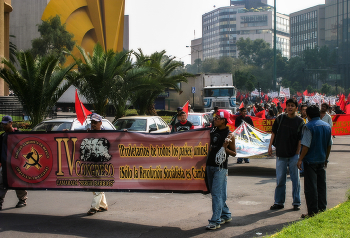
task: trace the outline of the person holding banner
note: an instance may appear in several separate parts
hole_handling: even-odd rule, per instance
[[[183,110],[180,114],[180,121],[176,123],[174,127],[175,127],[175,131],[177,132],[178,131],[186,131],[194,129],[194,127],[193,123],[192,123],[187,120],[187,116],[185,112]]]
[[[2,155],[2,151],[3,139],[6,134],[7,133],[14,132],[18,132],[18,130],[14,128],[13,129],[12,122],[13,124],[12,117],[10,116],[4,116],[2,119],[1,123],[4,131],[4,133],[0,135],[0,155]],[[27,195],[27,191],[25,190],[15,190],[16,192],[17,197],[19,200],[16,206],[16,208],[20,208],[26,206]],[[2,210],[2,205],[6,194],[8,190],[4,188],[3,182],[2,167],[0,162],[0,210]]]
[[[205,228],[209,230],[214,230],[220,228],[220,225],[232,221],[231,213],[226,203],[227,195],[227,187],[228,165],[227,159],[229,155],[234,156],[236,155],[235,138],[227,126],[227,123],[232,124],[229,113],[225,110],[219,110],[214,118],[214,126],[210,133],[210,149],[206,165],[206,174],[208,182],[208,189],[211,193],[212,197],[212,209],[213,213],[208,225]]]
[[[318,213],[326,210],[327,202],[326,173],[325,169],[327,165],[332,143],[331,134],[331,128],[329,124],[320,119],[320,111],[318,107],[314,105],[307,108],[307,113],[309,121],[303,129],[302,148],[301,154],[297,164],[298,168],[301,169],[301,164],[304,163],[304,190],[308,214],[302,214],[301,218],[307,218],[313,216]]]
[[[178,107],[177,109],[177,113],[173,116],[169,124],[171,127],[171,132],[175,132],[175,125],[179,120],[180,122],[180,113],[183,112],[183,107]]]
[[[253,121],[252,121],[251,117],[247,116],[247,111],[245,107],[239,108],[240,114],[235,120],[235,128],[239,127],[242,123],[244,121],[250,125],[254,127]],[[249,163],[250,162],[249,158],[237,158],[237,164],[241,164],[243,161],[243,159],[245,163]]]
[[[290,178],[292,182],[293,208],[294,211],[300,210],[301,201],[300,196],[300,178],[297,166],[301,144],[302,129],[305,124],[303,119],[297,116],[296,113],[298,107],[298,103],[296,99],[292,98],[286,101],[286,105],[287,113],[277,117],[273,125],[271,138],[268,150],[269,155],[272,156],[272,144],[275,140],[276,154],[276,186],[274,198],[274,204],[269,208],[273,210],[285,208],[284,207],[286,192],[287,168],[289,167]]]
[[[101,212],[109,210],[108,209],[108,207],[106,199],[105,194],[104,192],[93,192],[93,198],[90,210],[87,213],[87,215],[93,215],[97,212]],[[99,114],[95,113],[92,113],[90,117],[91,121],[91,130],[95,130],[93,131],[100,130],[104,130],[104,128],[102,128],[102,118]]]

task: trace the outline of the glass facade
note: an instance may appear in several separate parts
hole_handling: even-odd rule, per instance
[[[346,88],[346,89],[350,88],[350,55],[349,57],[350,51],[349,39],[350,37],[350,0],[326,0],[325,17],[325,40],[331,51],[335,50],[337,56],[337,60],[336,64],[334,68],[337,73],[341,75],[341,79],[337,83],[338,85]]]
[[[320,35],[318,31],[319,25],[320,24],[319,19],[319,8],[314,8],[307,12],[303,11],[302,13],[298,14],[292,14],[290,19],[291,31],[290,36],[291,34],[291,57],[300,56],[303,51],[307,49],[313,49],[319,45],[319,39]]]
[[[238,57],[236,42],[241,37],[254,39],[270,39],[269,44],[273,47],[273,9],[271,8],[261,11],[255,12],[250,12],[245,9],[244,6],[230,6],[216,9],[202,16],[202,21],[203,59],[211,58],[230,57]],[[290,49],[289,34],[289,17],[285,15],[279,14],[277,17],[277,49],[281,50],[282,55],[289,58]]]

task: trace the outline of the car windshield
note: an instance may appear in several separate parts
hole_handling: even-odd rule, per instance
[[[32,131],[61,131],[66,130],[64,129],[70,130],[72,123],[73,122],[44,122],[42,123],[41,123],[35,127],[34,127]]]
[[[121,130],[126,129],[129,131],[146,131],[147,121],[147,119],[118,119],[116,123],[115,124],[116,130]]]
[[[201,124],[200,120],[201,122],[200,117],[202,116],[198,115],[188,115],[188,116],[187,120],[191,122],[194,126],[198,126]]]
[[[234,96],[234,88],[212,88],[210,89],[204,89],[204,93],[205,97],[225,97],[229,96],[230,97]]]

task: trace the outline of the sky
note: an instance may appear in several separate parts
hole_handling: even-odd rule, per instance
[[[141,48],[144,54],[148,55],[158,51],[165,50],[167,55],[176,57],[176,60],[180,60],[189,65],[191,61],[191,49],[185,46],[191,46],[191,40],[202,37],[202,15],[215,9],[215,8],[229,6],[231,0],[126,0],[125,15],[129,15],[129,46],[130,50],[137,50]],[[277,0],[277,12],[288,14],[317,5],[325,3],[325,0]],[[268,0],[269,6],[274,4],[274,0]]]

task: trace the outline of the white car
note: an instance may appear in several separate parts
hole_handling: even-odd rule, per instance
[[[33,128],[32,131],[60,131],[67,130],[71,131],[78,130],[86,130],[91,128],[91,124],[90,119],[86,119],[82,126],[81,123],[76,119],[78,118],[61,118],[57,119],[47,120],[40,123]],[[112,123],[108,120],[106,119],[102,119],[102,128],[104,128],[104,130],[115,130],[115,128]]]
[[[137,132],[150,133],[166,133],[171,131],[169,126],[167,124],[161,117],[157,116],[131,116],[127,117],[123,117],[118,119],[114,124],[116,130],[124,130]]]

